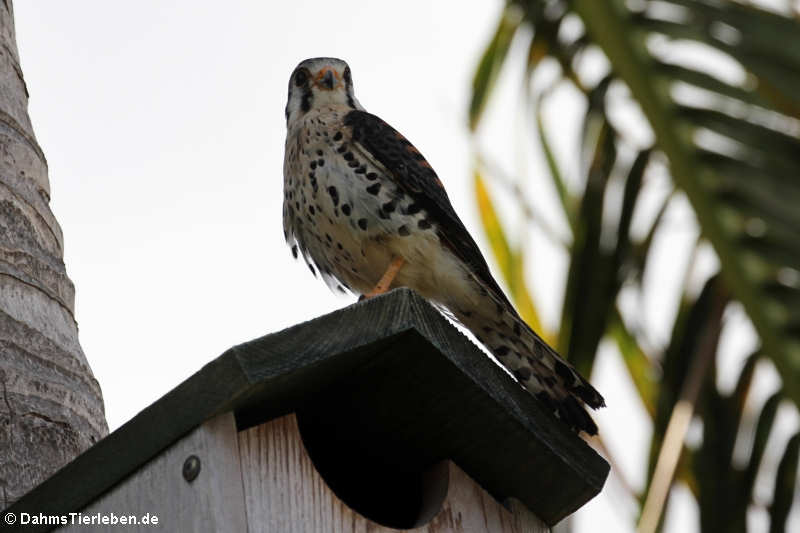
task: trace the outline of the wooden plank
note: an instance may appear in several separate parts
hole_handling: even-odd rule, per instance
[[[218,407],[247,386],[247,381],[236,362],[228,357],[221,357],[208,364],[201,370],[65,466],[6,510],[19,516],[22,513],[52,515],[61,515],[81,510],[176,441],[215,415],[226,411]],[[50,531],[52,526],[29,526],[23,531],[30,533]]]
[[[193,532],[197,533],[226,531],[247,533],[247,526],[236,428],[233,413],[225,413],[210,420],[176,443],[81,512],[85,520],[91,520],[94,515],[107,516],[111,521],[111,514],[137,517],[137,524],[116,526],[131,532],[147,532],[156,530]],[[185,461],[192,454],[200,460],[200,471],[190,483],[182,473]],[[95,527],[84,523],[58,528],[59,532],[77,533]],[[141,521],[146,515],[150,523],[142,525]],[[152,522],[153,516],[157,517],[157,527]]]
[[[514,527],[518,531],[526,533],[548,533],[552,530],[537,517],[521,502],[514,498],[510,498],[505,502],[505,506],[513,516],[514,523]]]
[[[384,453],[376,461],[402,459],[412,468],[451,458],[498,501],[516,497],[551,526],[581,506],[600,491],[608,474],[608,464],[556,419],[431,306],[411,290],[400,289],[230,349],[18,501],[8,511],[58,515],[81,509],[194,428],[221,412],[233,411],[240,430],[297,411],[301,424],[322,434],[334,435],[340,446],[354,453]],[[27,528],[31,533],[49,528]]]
[[[279,531],[289,533],[387,533],[399,530],[376,524],[355,511],[337,497],[317,470],[305,449],[295,415],[289,415],[239,433],[239,441],[248,524],[250,533]],[[494,499],[455,464],[448,462],[444,464],[445,490],[441,495],[430,494],[434,501],[421,505],[420,510],[424,523],[410,530],[417,533],[542,533],[550,530],[522,505],[515,501],[513,513]]]

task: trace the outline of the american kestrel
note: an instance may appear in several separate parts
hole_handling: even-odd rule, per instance
[[[317,270],[330,286],[370,297],[400,286],[410,287],[468,328],[525,388],[574,430],[595,434],[598,429],[583,405],[597,408],[605,405],[601,395],[548,345],[521,318],[490,273],[487,263],[453,208],[439,178],[424,157],[407,139],[380,118],[365,111],[354,95],[351,70],[344,61],[334,58],[311,58],[300,63],[290,76],[286,109],[287,131],[284,165],[284,194],[283,219],[285,236],[294,256],[302,254],[313,274]]]

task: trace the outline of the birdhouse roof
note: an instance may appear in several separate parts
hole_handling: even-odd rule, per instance
[[[501,502],[511,496],[525,503],[538,517],[551,525],[577,509],[601,491],[609,470],[608,464],[579,437],[571,432],[423,298],[408,289],[400,289],[231,348],[56,473],[7,510],[55,515],[80,510],[200,424],[220,413],[234,411],[239,431],[289,413],[328,421],[332,440],[339,439],[396,461],[427,465],[449,458]]]

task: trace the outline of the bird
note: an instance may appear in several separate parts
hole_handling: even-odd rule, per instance
[[[283,229],[285,238],[295,259],[302,255],[313,275],[319,274],[332,289],[369,298],[397,287],[409,287],[468,329],[511,374],[552,413],[574,431],[595,435],[598,428],[586,409],[606,406],[603,398],[593,386],[526,324],[495,280],[479,248],[456,213],[437,174],[418,149],[384,120],[366,111],[355,97],[351,69],[344,60],[319,56],[301,61],[290,75],[285,113],[287,128],[284,159]]]

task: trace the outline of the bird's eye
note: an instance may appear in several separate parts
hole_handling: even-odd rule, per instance
[[[308,80],[308,76],[305,70],[299,70],[295,75],[295,82],[296,86],[300,87],[306,84],[307,80]]]
[[[348,85],[352,83],[351,72],[349,67],[350,66],[346,67],[343,73],[343,78],[344,80]]]

